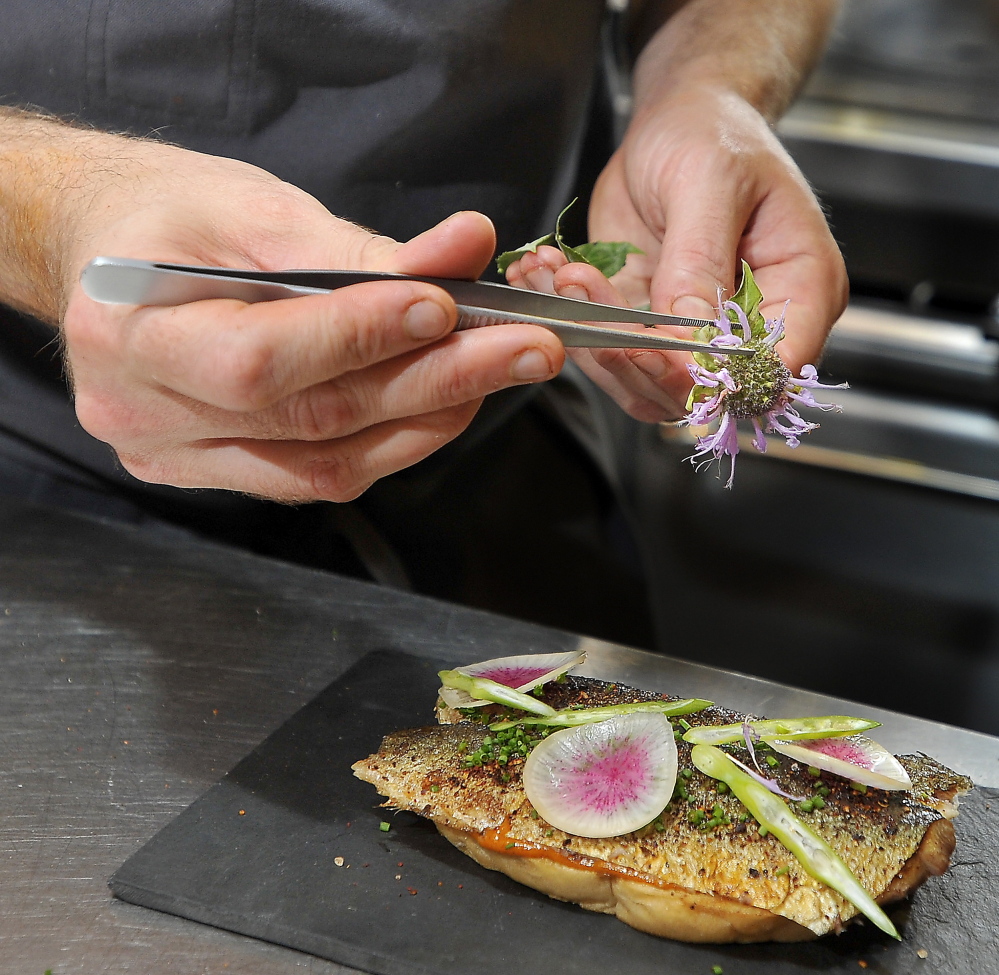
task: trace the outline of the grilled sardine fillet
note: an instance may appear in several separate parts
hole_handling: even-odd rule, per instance
[[[636,929],[678,940],[713,943],[805,940],[841,929],[858,911],[849,901],[810,876],[772,834],[762,836],[740,802],[690,765],[688,745],[678,742],[687,798],[675,797],[662,815],[639,831],[607,839],[580,838],[549,826],[532,807],[521,786],[521,759],[466,767],[466,756],[476,751],[490,732],[480,724],[466,721],[388,734],[377,753],[353,765],[354,773],[387,797],[386,807],[409,810],[433,821],[443,836],[479,863],[556,898],[616,916]],[[955,842],[952,822],[958,796],[972,787],[971,781],[923,756],[901,756],[914,784],[912,791],[854,790],[846,780],[824,773],[819,780],[796,762],[782,758],[771,773],[789,793],[810,795],[818,782],[830,789],[823,809],[801,815],[838,853],[872,895],[882,904],[903,898],[928,878],[946,871]],[[555,707],[629,702],[666,696],[582,678],[572,678],[550,687],[545,699]],[[712,808],[721,804],[729,823],[706,830],[691,821],[691,810]],[[692,717],[696,724],[729,724],[745,716],[714,706]],[[445,710],[440,717],[461,717]]]

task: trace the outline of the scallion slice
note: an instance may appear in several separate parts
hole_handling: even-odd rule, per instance
[[[525,717],[501,721],[491,724],[490,729],[494,731],[504,730],[519,725],[550,727],[572,727],[606,720],[619,715],[638,713],[656,713],[668,716],[675,716],[693,713],[711,705],[709,701],[698,699],[683,699],[674,701],[650,701],[590,708],[560,710],[548,717]]]
[[[899,940],[900,936],[894,925],[835,851],[820,836],[793,814],[787,804],[737,766],[723,751],[710,745],[696,744],[691,751],[691,761],[701,771],[711,777],[725,782],[763,828],[771,832],[796,858],[811,876],[840,893],[881,930]]]
[[[788,740],[826,738],[855,734],[880,726],[880,722],[848,716],[821,716],[797,718],[762,720],[726,725],[693,727],[683,735],[684,740],[693,744],[720,745],[743,740],[747,725],[754,738],[766,741],[773,739]]]
[[[470,677],[455,670],[439,671],[439,676],[444,686],[464,691],[475,700],[501,704],[538,715],[549,716],[556,714],[556,710],[532,695],[523,693],[507,686],[485,678]]]
[[[527,692],[561,676],[585,661],[585,651],[568,651],[560,653],[540,654],[525,654],[491,659],[456,668],[456,672],[469,677],[483,678],[522,692]],[[445,687],[440,692],[441,697],[447,705],[453,708],[480,707],[489,702],[475,698],[457,687]]]

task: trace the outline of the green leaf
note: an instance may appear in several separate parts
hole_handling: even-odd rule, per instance
[[[645,252],[627,241],[597,241],[582,244],[573,249],[579,256],[581,260],[597,268],[608,278],[619,272],[625,265],[627,255],[632,253],[641,254]]]
[[[765,319],[758,309],[764,297],[755,281],[753,274],[747,262],[742,259],[742,279],[740,285],[731,300],[741,308],[746,315],[754,337],[761,337],[765,332]],[[735,319],[734,313],[729,312],[730,318]]]
[[[536,253],[538,247],[544,245],[550,245],[555,243],[555,236],[551,233],[544,236],[524,245],[520,248],[516,250],[501,253],[496,259],[497,268],[500,274],[505,274],[510,264],[520,259],[527,253]]]
[[[580,256],[576,250],[566,243],[563,237],[561,227],[561,222],[566,213],[574,206],[578,198],[574,198],[560,213],[556,221],[556,225],[554,233],[555,242],[569,262],[588,263]]]
[[[529,243],[516,250],[504,252],[497,257],[496,261],[499,272],[504,275],[510,265],[528,253],[536,253],[538,246],[556,244],[570,263],[585,263],[594,266],[608,278],[622,269],[629,253],[644,253],[640,249],[626,241],[606,242],[601,241],[585,243],[575,248],[566,242],[562,234],[561,223],[564,216],[578,200],[574,198],[559,214],[554,232]]]

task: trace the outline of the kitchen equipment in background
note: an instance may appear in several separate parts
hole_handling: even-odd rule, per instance
[[[821,426],[795,451],[774,442],[764,456],[747,449],[738,458],[734,486],[683,463],[693,450],[688,431],[664,425],[656,438],[637,434],[629,449],[639,458],[629,475],[646,552],[662,650],[679,648],[711,663],[995,733],[999,727],[999,434],[999,4],[982,0],[846,0],[828,54],[777,131],[825,205],[851,277],[851,304],[832,334],[821,367],[827,379],[850,382],[850,390],[829,395],[843,405],[843,413],[820,415]]]

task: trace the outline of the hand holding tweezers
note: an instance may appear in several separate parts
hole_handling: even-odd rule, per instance
[[[341,270],[292,270],[271,272],[183,265],[100,256],[89,263],[80,276],[83,289],[90,298],[106,304],[173,305],[208,299],[232,298],[248,302],[269,301],[310,294],[326,293],[349,285],[384,280],[411,280],[432,284],[445,290],[454,300],[461,316],[456,329],[524,322],[542,325],[556,334],[566,347],[630,348],[710,352],[715,355],[753,355],[755,350],[748,348],[721,348],[652,331],[654,325],[701,327],[710,321],[589,302],[486,282],[367,271]],[[647,326],[641,332],[586,324],[590,322],[615,323]]]

